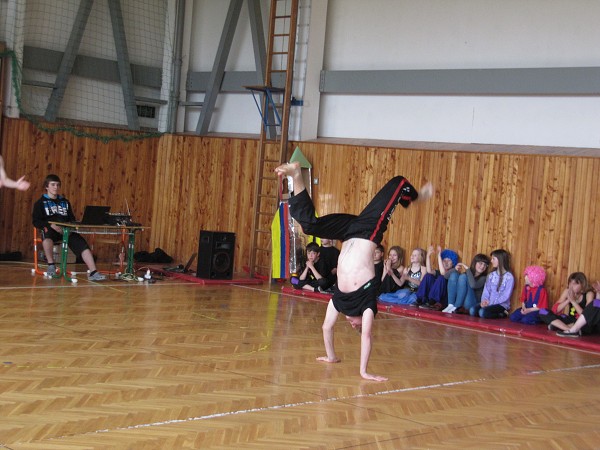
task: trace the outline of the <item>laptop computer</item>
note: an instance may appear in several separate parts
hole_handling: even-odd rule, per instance
[[[196,258],[197,257],[197,253],[193,253],[189,260],[188,261],[185,266],[181,265],[174,267],[168,267],[162,268],[166,271],[176,273],[188,273],[191,266],[193,262]]]
[[[82,220],[77,223],[84,225],[107,225],[107,214],[110,210],[111,206],[98,206],[86,205],[83,215]]]

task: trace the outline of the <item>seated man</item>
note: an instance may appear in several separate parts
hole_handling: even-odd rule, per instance
[[[332,214],[316,217],[314,205],[306,190],[299,163],[295,162],[279,166],[274,170],[278,175],[292,178],[294,196],[289,199],[290,213],[301,225],[305,234],[343,241],[337,268],[337,284],[334,288],[333,298],[329,302],[322,330],[327,355],[316,360],[332,363],[340,362],[335,353],[333,339],[333,328],[340,312],[344,314],[353,328],[361,331],[360,374],[362,378],[377,381],[386,381],[386,377],[369,374],[367,368],[371,350],[372,326],[377,310],[377,297],[379,284],[375,278],[375,271],[373,260],[375,249],[381,242],[394,209],[399,202],[405,208],[417,199],[425,200],[433,195],[433,187],[428,182],[418,193],[405,178],[398,176],[391,179],[376,195],[358,216],[350,214]]]
[[[335,282],[335,277],[330,269],[326,260],[320,256],[321,247],[313,241],[306,246],[306,259],[305,268],[298,277],[292,277],[291,282],[294,288],[308,290],[312,292],[321,292],[330,288]]]
[[[46,177],[44,183],[45,193],[36,202],[33,207],[32,216],[33,225],[42,231],[42,244],[48,265],[47,274],[51,276],[56,276],[56,267],[53,255],[53,247],[55,243],[61,241],[63,236],[63,231],[61,227],[55,224],[51,224],[48,222],[73,222],[75,218],[70,202],[64,197],[58,194],[62,185],[60,179],[57,175],[51,174]],[[73,252],[84,261],[89,270],[88,279],[92,281],[100,281],[105,280],[106,276],[97,271],[96,265],[91,251],[85,239],[79,233],[70,233],[68,245]]]

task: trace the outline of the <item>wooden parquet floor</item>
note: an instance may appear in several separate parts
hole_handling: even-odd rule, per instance
[[[16,449],[258,449],[600,449],[600,354],[380,313],[377,318],[370,371],[391,377],[382,383],[364,381],[358,376],[359,335],[341,319],[336,326],[336,346],[341,364],[318,363],[314,358],[324,354],[320,328],[326,304],[280,293],[280,286],[205,286],[170,279],[151,285],[116,281],[70,285],[59,280],[47,280],[30,274],[30,264],[4,264],[0,264],[0,448]]]

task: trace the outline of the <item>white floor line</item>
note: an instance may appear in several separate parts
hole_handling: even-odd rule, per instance
[[[115,431],[130,430],[157,426],[168,425],[213,419],[243,414],[256,413],[289,408],[293,408],[320,404],[338,401],[348,401],[361,398],[365,398],[407,392],[429,389],[433,389],[482,382],[486,381],[486,379],[475,379],[473,380],[467,380],[406,388],[376,392],[368,394],[361,394],[345,397],[333,397],[319,400],[269,406],[260,408],[255,408],[218,413],[202,416],[192,417],[184,419],[177,419],[166,421],[143,424],[134,425],[126,427],[120,427],[113,429],[106,429],[85,433],[86,434],[105,433]],[[53,439],[59,439],[62,437],[57,437]]]
[[[530,371],[526,373],[529,375],[537,375],[549,373],[574,371],[588,369],[595,369],[600,368],[600,364],[596,364],[592,365],[589,365],[570,367],[559,368],[555,369],[546,370]]]
[[[116,431],[136,429],[190,422],[207,420],[243,414],[257,413],[282,409],[309,406],[339,401],[349,401],[361,398],[366,398],[378,396],[423,390],[457,386],[489,381],[485,378],[476,379],[434,384],[375,392],[368,394],[360,394],[344,397],[333,397],[319,400],[276,405],[259,408],[255,408],[225,412],[174,420],[142,424],[134,425],[126,427],[120,427],[113,429],[105,429],[86,433],[84,434],[104,433]],[[530,375],[539,375],[548,373],[557,372],[599,368],[600,364],[596,365],[590,365],[538,371],[531,371],[526,374]]]

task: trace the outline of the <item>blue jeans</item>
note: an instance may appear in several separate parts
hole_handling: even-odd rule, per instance
[[[473,289],[468,285],[468,278],[466,274],[458,274],[457,272],[453,272],[448,279],[447,291],[448,299],[448,304],[452,304],[457,308],[464,307],[467,311],[477,303],[477,298]]]
[[[404,288],[392,293],[386,293],[380,294],[378,299],[385,302],[399,304],[403,304],[410,305],[416,303],[416,294],[409,289]]]
[[[481,307],[481,303],[477,303],[477,304],[471,307],[469,311],[471,316],[478,316],[482,318],[501,318],[506,317],[507,313],[506,309],[502,305],[496,304],[485,307]]]
[[[452,272],[449,277],[447,281],[447,291],[448,305],[452,305],[456,306],[458,290],[458,284],[459,276],[458,272]]]

